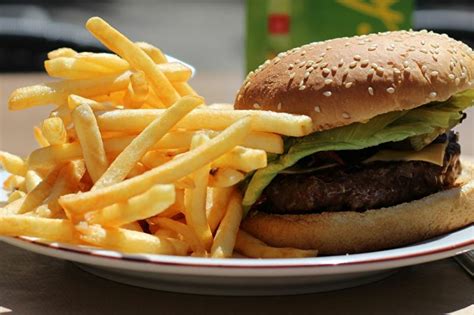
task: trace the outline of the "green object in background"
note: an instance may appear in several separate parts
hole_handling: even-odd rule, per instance
[[[338,37],[360,35],[375,32],[392,30],[407,29],[411,27],[411,19],[414,4],[412,0],[313,0],[247,0],[247,35],[246,50],[247,72],[256,68],[266,60],[272,58],[282,51],[309,43]]]

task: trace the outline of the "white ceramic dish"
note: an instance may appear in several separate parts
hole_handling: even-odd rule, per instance
[[[14,238],[1,236],[1,240],[14,246],[44,255],[75,262],[83,269],[98,276],[133,285],[160,290],[189,293],[224,295],[272,295],[295,294],[324,291],[350,287],[374,281],[388,276],[401,267],[413,265],[445,258],[459,254],[474,248],[474,225],[418,244],[399,248],[367,253],[298,259],[269,259],[265,260],[238,258],[228,259],[212,259],[189,257],[180,257],[156,255],[133,255],[87,247],[45,242],[34,238],[24,237]],[[0,170],[0,181],[3,182],[7,174]],[[0,191],[0,200],[5,199],[5,193]]]

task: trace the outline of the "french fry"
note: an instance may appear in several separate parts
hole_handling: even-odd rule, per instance
[[[51,191],[55,181],[60,171],[60,167],[57,167],[49,173],[47,177],[43,180],[30,192],[26,196],[25,200],[21,206],[18,213],[21,214],[34,210],[37,207],[42,204],[44,200],[48,197]]]
[[[15,201],[24,197],[25,197],[26,193],[22,191],[18,190],[16,190],[9,194],[7,202],[9,204]]]
[[[128,145],[112,163],[106,171],[96,183],[93,188],[94,190],[112,185],[121,181],[129,174],[133,167],[153,145],[161,139],[176,123],[197,106],[202,103],[202,99],[195,97],[183,97],[175,104],[169,108]]]
[[[125,106],[131,108],[139,108],[145,102],[147,98],[149,93],[148,86],[144,73],[141,71],[137,71],[139,72],[132,73],[130,77],[130,83],[128,87],[123,101]]]
[[[128,178],[132,178],[142,174],[149,170],[145,165],[139,162],[135,164],[135,165],[126,177],[128,180]]]
[[[3,188],[8,191],[20,190],[26,192],[25,178],[22,176],[15,175],[11,175],[5,180],[3,184]]]
[[[126,89],[128,85],[130,73],[126,72],[122,74],[106,76],[93,79],[77,80],[67,80],[30,86],[17,89],[12,93],[9,99],[9,110],[20,110],[37,106],[52,104],[62,105],[67,101],[67,97],[71,94],[76,94],[85,97],[90,97],[104,95],[109,93]]]
[[[0,164],[8,173],[20,176],[25,176],[27,171],[27,166],[25,161],[20,157],[10,153],[2,151],[0,151]]]
[[[47,240],[59,242],[73,243],[77,243],[75,236],[75,232],[72,223],[68,220],[43,218],[21,215],[0,215],[0,235],[15,236],[25,236],[36,237]]]
[[[230,187],[235,185],[242,181],[245,177],[245,175],[239,171],[229,168],[218,168],[212,170],[210,174],[209,182],[209,186],[212,187],[221,188]]]
[[[99,128],[97,127],[97,123],[93,111],[89,106],[84,104],[75,108],[72,113],[73,122],[77,133],[88,172],[93,182],[97,182],[101,176],[105,173],[108,167],[108,161],[105,152]]]
[[[73,110],[80,105],[85,104],[89,106],[94,111],[105,111],[117,109],[117,107],[113,105],[104,103],[98,102],[94,100],[86,98],[76,95],[73,94],[68,96],[68,106],[71,111]]]
[[[76,225],[76,229],[81,233],[80,238],[84,242],[107,249],[116,250],[128,253],[146,253],[153,254],[176,255],[184,255],[188,252],[182,246],[182,242],[174,242],[173,240],[159,237],[145,233],[119,228],[111,228],[105,229],[97,225],[89,225],[85,223],[80,223],[82,224]]]
[[[136,221],[134,222],[132,222],[125,225],[121,226],[121,228],[130,230],[139,232],[143,232],[143,230],[139,223]]]
[[[43,136],[45,137],[49,144],[54,145],[63,144],[67,142],[67,133],[64,125],[63,120],[57,117],[51,117],[53,118],[48,118],[43,121],[41,128]]]
[[[232,256],[233,251],[239,229],[240,223],[242,219],[243,212],[242,205],[242,201],[240,195],[235,191],[229,202],[225,215],[220,224],[215,236],[211,251],[211,256],[214,258],[228,258]]]
[[[160,64],[165,64],[168,62],[166,57],[161,50],[154,46],[148,43],[144,42],[138,42],[134,43],[145,52],[155,63]],[[172,85],[181,96],[192,95],[198,95],[189,85],[188,83],[184,82],[172,82]],[[178,81],[186,81],[190,78],[183,80],[175,80]],[[189,71],[189,77],[191,76],[191,71]],[[172,80],[168,77],[172,81]]]
[[[22,205],[24,202],[26,198],[26,194],[25,196],[17,199],[6,205],[5,207],[1,208],[0,209],[0,215],[9,215],[18,214]]]
[[[44,61],[44,65],[45,69],[48,74],[53,77],[71,80],[86,79],[108,74],[113,73],[104,66],[86,61],[85,60],[72,57],[58,57],[53,59]]]
[[[212,247],[212,234],[206,216],[206,201],[208,180],[210,168],[210,164],[207,164],[195,171],[192,175],[195,184],[194,188],[185,190],[185,210],[186,222],[194,231],[205,249],[208,250]],[[195,149],[209,141],[209,138],[203,134],[198,134],[193,137],[191,146],[191,150]]]
[[[272,133],[276,133],[287,136],[293,136],[297,137],[306,135],[312,132],[312,121],[310,117],[302,115],[295,115],[284,113],[278,113],[269,111],[243,110],[227,111],[215,109],[200,108],[193,111],[177,124],[175,128],[181,128],[189,130],[199,130],[204,129],[219,130],[223,130],[243,117],[252,116],[252,130]],[[158,116],[162,114],[164,110],[160,109],[149,110],[137,109],[131,110],[111,111],[98,115],[97,120],[102,131],[120,131],[133,133],[140,132]]]
[[[158,217],[162,217],[171,218],[179,214],[184,213],[185,209],[184,198],[184,189],[176,189],[175,194],[175,201],[172,205],[162,212],[157,215]]]
[[[145,219],[156,215],[165,210],[175,202],[175,194],[174,185],[156,185],[146,192],[140,195],[130,198],[127,202],[119,203],[106,207],[102,209],[89,212],[85,214],[86,221],[91,224],[99,224],[105,227],[118,227],[139,220]]]
[[[106,53],[96,53],[82,52],[74,56],[78,60],[98,65],[106,69],[106,73],[121,73],[129,69],[129,65],[127,61],[114,54]]]
[[[212,233],[214,234],[221,221],[224,216],[231,197],[234,190],[234,188],[210,188],[209,201],[210,199],[209,205],[207,208],[207,219]]]
[[[46,147],[50,145],[49,143],[42,133],[41,128],[40,128],[36,126],[34,128],[34,137],[36,141],[40,147]]]
[[[198,95],[196,91],[186,82],[173,82],[173,86],[179,94],[179,95],[183,96],[194,95],[194,96]]]
[[[67,126],[72,122],[71,112],[70,111],[68,107],[64,105],[59,105],[55,110],[51,112],[49,117],[52,118],[58,118],[62,119],[64,125]]]
[[[172,160],[174,156],[169,154],[165,151],[159,150],[152,150],[154,151],[149,151],[145,154],[141,160],[144,165],[149,169],[157,167]]]
[[[160,49],[146,42],[136,42],[135,44],[141,49],[151,58],[154,63],[159,64],[166,63],[167,61],[166,57],[165,56],[161,51]]]
[[[200,241],[198,237],[192,229],[187,225],[171,219],[167,218],[157,217],[153,217],[155,218],[149,220],[152,224],[156,224],[160,227],[170,230],[181,235],[183,239],[191,248],[193,252],[200,256],[205,256],[205,249]]]
[[[227,110],[234,110],[234,106],[233,104],[225,103],[212,103],[214,104],[209,104],[208,107],[210,109]]]
[[[28,192],[28,193],[32,191],[40,184],[43,179],[42,178],[36,171],[32,170],[28,170],[26,173],[25,178],[25,184],[26,192]]]
[[[169,229],[159,228],[159,226],[157,225],[151,225],[151,229],[155,229],[156,230],[151,233],[159,237],[171,238],[178,239],[180,238],[180,234],[176,233],[176,232]]]
[[[222,156],[216,160],[212,163],[212,167],[221,168],[230,168],[240,170],[245,172],[249,172],[261,168],[266,167],[267,163],[267,156],[265,151],[246,148],[238,146],[228,153]]]
[[[76,213],[83,213],[91,209],[102,208],[111,204],[122,201],[139,194],[149,189],[152,185],[163,183],[171,183],[191,173],[212,161],[223,154],[231,150],[235,145],[239,143],[249,134],[251,125],[251,117],[245,117],[237,122],[209,141],[205,144],[191,151],[181,158],[172,161],[136,177],[124,181],[111,186],[77,195],[67,195],[60,198],[60,203],[64,208]]]
[[[91,33],[94,36],[108,48],[127,61],[133,69],[143,71],[150,82],[152,87],[155,92],[163,101],[166,105],[170,105],[174,103],[179,99],[179,95],[164,74],[156,67],[152,59],[142,50],[122,34],[100,18],[96,17],[92,17],[86,22],[86,27]]]
[[[85,165],[83,160],[77,160],[75,161],[70,161],[61,169],[48,197],[47,196],[46,202],[48,209],[50,209],[53,214],[57,214],[61,212],[62,208],[58,202],[59,197],[66,194],[75,192],[79,191],[80,182],[86,171]]]
[[[293,258],[316,257],[319,252],[316,250],[305,250],[293,248],[282,248],[272,247],[259,240],[255,238],[249,234],[239,229],[235,245],[235,250],[244,255],[248,257],[255,258]]]
[[[48,56],[48,59],[53,59],[61,57],[73,57],[77,55],[78,53],[74,50],[70,48],[64,47],[65,48],[60,48],[49,52],[47,56]]]

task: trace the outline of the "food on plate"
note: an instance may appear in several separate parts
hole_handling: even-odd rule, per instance
[[[244,208],[250,211],[242,223],[242,229],[272,246],[318,249],[320,254],[341,254],[376,250],[400,246],[433,237],[474,223],[474,165],[467,161],[460,162],[460,147],[457,134],[451,130],[465,118],[464,110],[474,103],[474,53],[468,46],[447,36],[429,32],[398,31],[331,40],[310,44],[284,52],[264,64],[248,76],[236,97],[235,106],[237,110],[255,110],[276,113],[286,113],[311,116],[313,124],[311,134],[303,137],[289,137],[285,139],[285,153],[269,160],[267,166],[259,169],[253,174],[245,188],[243,202]]]
[[[238,234],[243,212],[239,187],[252,172],[266,166],[268,156],[284,153],[284,136],[305,136],[312,130],[311,118],[303,115],[234,109],[230,103],[205,106],[205,102],[188,83],[193,71],[180,62],[169,62],[161,50],[147,43],[131,41],[102,19],[94,17],[87,22],[86,28],[113,53],[77,52],[69,48],[60,48],[49,53],[44,67],[49,75],[61,80],[17,89],[9,97],[10,110],[20,110],[38,106],[55,105],[55,110],[32,130],[39,146],[25,158],[0,151],[0,163],[10,175],[2,186],[10,192],[6,205],[0,208],[0,235],[37,237],[44,240],[96,247],[129,253],[158,254],[223,258],[233,257],[236,242],[241,253],[249,252],[249,258],[301,257],[301,251],[294,249],[280,249],[268,246],[259,240],[239,241]],[[303,251],[307,256],[316,255],[316,251]]]

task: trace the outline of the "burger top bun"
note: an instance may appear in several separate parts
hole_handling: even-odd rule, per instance
[[[447,36],[425,31],[397,31],[346,38],[341,38],[313,43],[281,53],[273,59],[267,61],[256,70],[250,73],[237,95],[235,102],[235,109],[256,109],[307,115],[312,118],[314,131],[330,129],[356,122],[363,122],[373,117],[387,112],[412,109],[433,101],[442,101],[454,94],[474,86],[474,51],[466,45]]]

